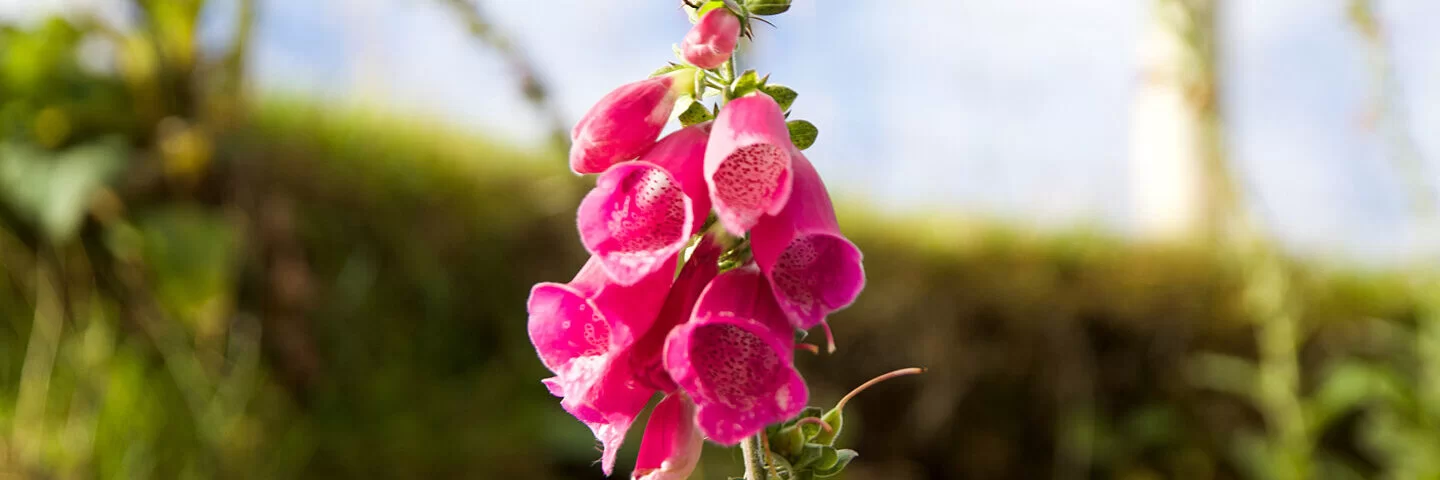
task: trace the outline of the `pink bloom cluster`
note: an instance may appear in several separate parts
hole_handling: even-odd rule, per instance
[[[576,173],[599,173],[595,188],[582,200],[577,213],[580,237],[591,258],[570,283],[540,283],[533,288],[528,304],[528,333],[544,365],[556,375],[542,381],[566,410],[589,427],[603,447],[602,468],[609,475],[629,427],[657,392],[663,395],[645,428],[634,479],[685,479],[698,461],[702,438],[730,446],[770,425],[798,415],[809,399],[806,385],[794,366],[795,330],[816,327],[830,313],[850,305],[864,286],[860,251],[840,233],[830,198],[815,168],[792,144],[781,107],[770,97],[759,92],[729,101],[713,121],[693,125],[657,138],[694,73],[693,68],[624,85],[607,95],[575,125],[570,163]],[[721,273],[724,233],[703,231],[712,211],[732,240],[747,237],[753,261]],[[735,45],[691,32],[685,43],[720,45],[726,59]],[[693,48],[707,65],[715,62],[714,48]],[[707,28],[707,18],[726,11],[717,8],[704,17],[695,29]],[[727,22],[709,21],[728,31],[739,32]]]

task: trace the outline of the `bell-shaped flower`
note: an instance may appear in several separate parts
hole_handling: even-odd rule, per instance
[[[863,289],[865,281],[861,251],[841,233],[828,192],[813,165],[797,150],[792,150],[793,189],[788,203],[779,214],[762,218],[752,229],[750,239],[753,258],[767,278],[779,305],[796,328],[808,329],[823,321],[829,313],[849,306]]]
[[[663,304],[673,273],[660,270],[629,287],[611,282],[597,259],[592,258],[569,284],[543,283],[533,287],[528,303],[528,334],[543,364],[557,375],[543,381],[551,393],[562,398],[562,407],[589,427],[603,446],[602,467],[607,474],[612,471],[615,457],[627,431],[655,391],[635,381],[628,357],[630,347],[649,330]]]
[[[676,392],[665,397],[653,409],[645,430],[632,478],[634,480],[684,480],[693,472],[701,455],[704,439],[696,425],[694,404],[684,393]]]
[[[775,301],[762,273],[752,266],[728,271],[716,277],[700,296],[690,322],[677,327],[670,333],[664,352],[666,369],[674,380],[696,403],[698,426],[707,437],[720,444],[734,445],[769,425],[798,415],[808,400],[808,389],[793,364],[794,333]]]
[[[617,162],[634,159],[652,146],[668,121],[677,99],[682,95],[693,90],[694,69],[681,69],[669,74],[649,78],[624,85],[608,93],[587,112],[574,127],[571,134],[570,166],[574,172],[581,174],[601,173]]]
[[[718,273],[718,261],[723,249],[708,235],[701,238],[691,252],[690,257],[676,278],[653,326],[632,348],[631,362],[634,375],[644,385],[666,393],[676,390],[676,385],[665,369],[663,361],[663,350],[669,333],[676,327],[689,321],[699,296]]]
[[[580,237],[586,249],[598,259],[614,281],[621,284],[632,284],[657,269],[680,250],[703,225],[711,207],[703,172],[703,159],[711,124],[703,122],[675,132],[665,137],[638,160],[614,165],[598,178],[596,186],[581,202],[577,215]]]
[[[720,222],[732,235],[743,236],[764,215],[778,213],[786,204],[791,192],[791,152],[793,148],[783,114],[778,104],[768,95],[757,93],[730,101],[720,112],[714,123],[705,155],[704,169],[711,199]]]
[[[741,20],[726,8],[715,8],[705,13],[686,35],[680,45],[680,51],[683,58],[689,64],[706,69],[718,68],[730,59],[736,47],[741,31]]]

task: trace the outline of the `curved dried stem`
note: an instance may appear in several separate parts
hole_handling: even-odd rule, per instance
[[[835,410],[842,410],[848,401],[858,394],[875,385],[884,381],[897,377],[924,373],[926,369],[918,367],[911,367],[892,371],[874,378],[857,387],[842,398],[836,405]]]
[[[833,434],[834,432],[833,427],[832,427],[819,417],[806,417],[797,421],[795,425],[798,426],[810,425],[812,424],[817,426],[827,434]]]

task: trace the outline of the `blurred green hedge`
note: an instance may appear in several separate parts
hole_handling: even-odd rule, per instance
[[[1241,309],[1242,270],[1211,249],[1196,245],[1136,244],[1090,228],[1048,232],[942,214],[889,218],[856,201],[842,202],[843,226],[865,252],[869,287],[857,305],[833,318],[840,348],[836,355],[801,359],[817,402],[831,402],[872,375],[916,364],[931,369],[925,376],[895,381],[861,397],[848,438],[862,453],[854,478],[1035,478],[1077,469],[1118,476],[1232,476],[1227,443],[1234,430],[1257,424],[1256,412],[1237,400],[1192,386],[1186,375],[1187,359],[1200,350],[1253,355],[1251,328]],[[587,187],[557,157],[518,152],[421,123],[354,112],[339,114],[277,102],[258,114],[254,128],[229,140],[234,162],[259,162],[257,186],[293,205],[302,249],[313,270],[314,305],[303,321],[312,326],[319,366],[303,392],[314,450],[306,473],[339,476],[482,476],[518,478],[593,476],[595,453],[584,429],[563,414],[535,381],[544,375],[525,338],[523,300],[534,281],[565,281],[584,260],[573,227],[573,208]],[[1306,324],[1325,331],[1306,352],[1317,369],[1327,358],[1375,349],[1364,322],[1378,318],[1405,320],[1414,312],[1404,275],[1297,263]],[[735,468],[731,458],[717,450],[711,452],[708,479]]]

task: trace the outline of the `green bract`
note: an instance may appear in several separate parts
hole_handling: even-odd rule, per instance
[[[814,126],[811,122],[804,120],[792,120],[787,122],[787,126],[789,130],[792,142],[799,150],[805,150],[814,144],[818,136],[818,128]]]
[[[756,15],[765,16],[776,15],[788,11],[792,0],[749,0],[745,2],[745,6],[751,14]]]

